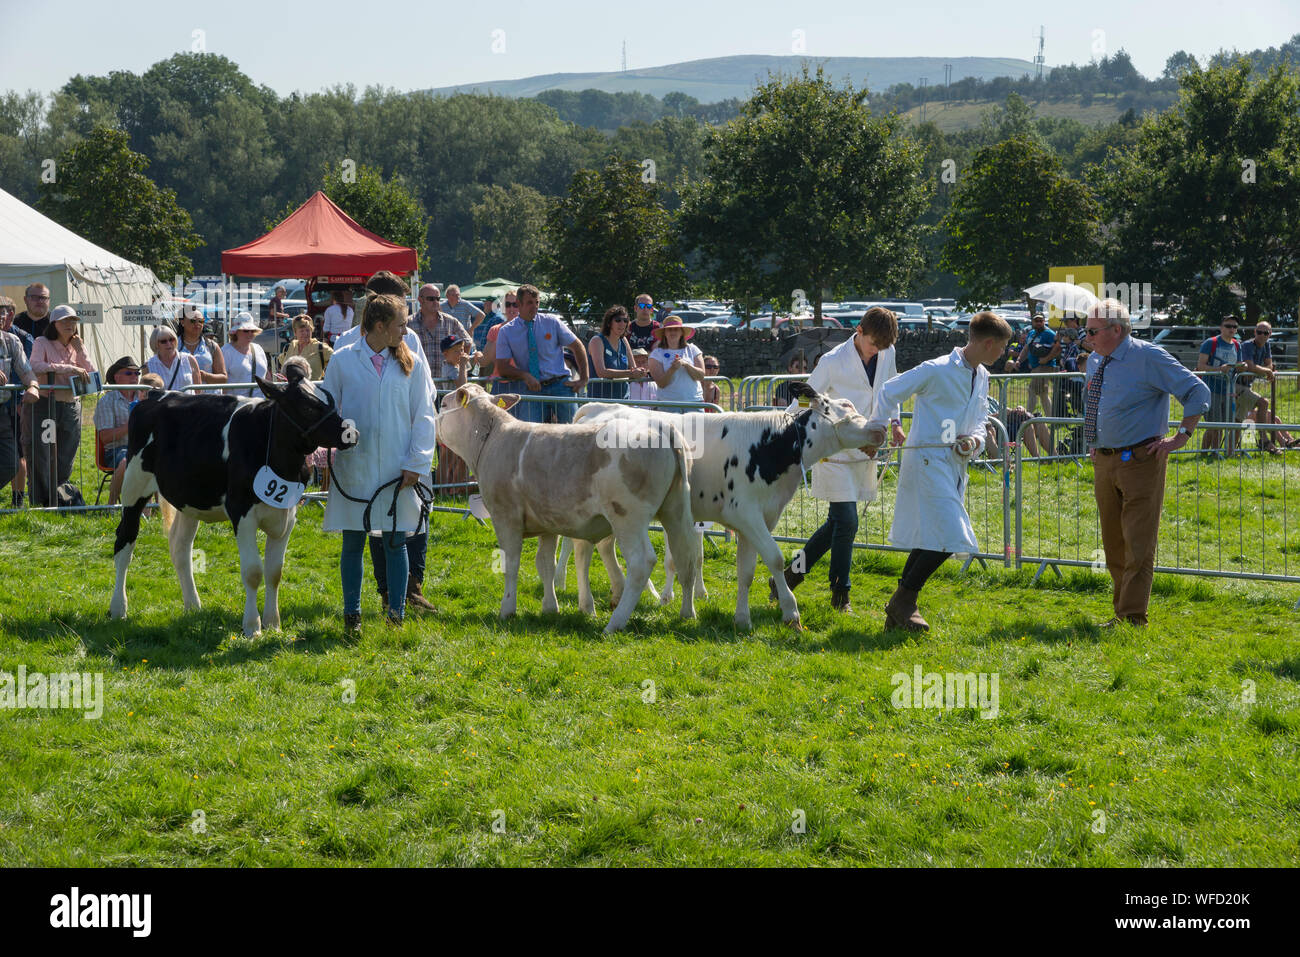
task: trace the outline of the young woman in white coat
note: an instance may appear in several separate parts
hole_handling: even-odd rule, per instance
[[[928,632],[930,628],[917,609],[918,593],[935,570],[953,553],[978,551],[978,544],[965,504],[969,460],[983,449],[988,407],[989,364],[999,359],[1013,333],[1007,322],[991,312],[981,312],[971,319],[968,345],[917,366],[885,384],[870,420],[882,442],[893,409],[915,395],[916,400],[899,473],[897,494],[889,540],[892,544],[910,549],[897,589],[886,606],[886,626]]]
[[[858,527],[858,502],[873,502],[877,496],[878,468],[876,462],[859,449],[843,451],[813,466],[812,495],[830,503],[827,519],[785,569],[786,584],[793,590],[828,550],[831,554],[829,573],[832,607],[844,613],[852,612],[849,599],[852,548]],[[884,384],[896,375],[895,347],[898,334],[897,317],[889,310],[875,306],[862,317],[854,335],[824,355],[808,378],[808,386],[829,397],[848,399],[863,416],[872,419]],[[904,441],[897,403],[885,411],[893,425],[896,443]],[[775,595],[775,581],[769,580],[770,591]]]
[[[322,529],[344,533],[340,563],[343,595],[345,632],[355,634],[359,629],[363,553],[368,533],[381,533],[385,559],[389,623],[400,624],[404,613],[408,579],[407,536],[417,531],[421,507],[413,487],[420,477],[430,475],[435,446],[432,386],[404,340],[408,312],[401,297],[382,295],[368,299],[363,313],[361,337],[334,353],[322,387],[335,399],[342,419],[351,421],[358,434],[357,446],[334,455],[331,486]],[[386,483],[399,477],[395,529],[389,513],[394,486],[382,490],[371,509],[370,528],[364,526],[365,503]]]

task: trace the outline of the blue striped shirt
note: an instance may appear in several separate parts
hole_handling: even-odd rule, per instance
[[[1204,383],[1162,347],[1127,336],[1113,352],[1103,374],[1097,418],[1097,447],[1110,448],[1127,447],[1154,436],[1164,437],[1168,431],[1171,394],[1179,400],[1185,416],[1202,415],[1210,408],[1210,390]],[[1102,356],[1094,352],[1087,360],[1087,378],[1090,383],[1102,361]]]

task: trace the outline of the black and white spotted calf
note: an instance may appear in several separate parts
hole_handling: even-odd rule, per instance
[[[879,440],[849,400],[824,397],[803,383],[791,383],[791,393],[808,401],[808,407],[793,415],[781,411],[677,414],[615,404],[588,403],[576,412],[574,422],[651,418],[675,425],[691,446],[690,497],[694,521],[724,524],[737,533],[738,594],[734,623],[746,629],[750,624],[748,596],[757,557],[761,557],[775,579],[784,621],[799,628],[798,605],[783,576],[784,557],[771,532],[803,480],[804,470],[819,460],[849,448],[857,448]],[[672,555],[664,562],[669,575],[660,601],[672,601]],[[702,554],[698,554],[697,568],[702,567]]]
[[[122,488],[123,513],[117,530],[114,551],[116,581],[109,614],[116,619],[127,615],[126,578],[144,507],[150,495],[157,493],[162,501],[165,525],[171,508],[175,513],[167,529],[172,562],[179,578],[185,610],[201,606],[194,583],[191,553],[199,522],[231,521],[237,539],[246,600],[242,631],[249,637],[258,633],[264,622],[267,628],[279,628],[278,590],[287,542],[296,520],[296,508],[268,504],[258,496],[254,480],[261,472],[267,498],[296,503],[301,491],[291,483],[306,483],[306,457],[318,447],[346,448],[356,444],[355,432],[348,435],[331,396],[312,386],[305,364],[292,360],[286,364],[286,384],[255,380],[265,398],[153,391],[132,410],[128,425],[128,456]],[[255,534],[260,527],[265,533],[265,622],[258,615],[257,594],[264,572]],[[268,466],[285,490],[272,486],[263,468]]]

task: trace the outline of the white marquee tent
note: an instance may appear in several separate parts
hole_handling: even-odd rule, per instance
[[[102,371],[120,356],[130,355],[142,362],[147,356],[147,343],[140,328],[123,325],[121,307],[128,305],[149,305],[157,296],[166,296],[168,291],[151,270],[104,250],[31,208],[4,190],[0,190],[0,290],[13,299],[20,313],[25,308],[22,297],[29,283],[42,282],[51,290],[51,307],[67,303],[95,303],[103,305],[103,323],[84,323],[81,333],[96,367]]]

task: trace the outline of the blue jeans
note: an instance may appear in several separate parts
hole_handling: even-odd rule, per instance
[[[567,424],[572,422],[576,403],[550,403],[530,401],[520,401],[512,411],[520,421],[531,422],[545,422],[553,410],[556,423]],[[543,386],[539,392],[532,392],[521,382],[515,383],[517,392],[525,396],[536,396],[541,395],[573,397],[580,394],[573,391],[566,385],[566,381],[562,380]]]
[[[424,575],[428,538],[427,529],[417,534],[412,534],[406,538],[404,547],[406,552],[408,564],[408,574],[407,583],[413,581],[422,586]],[[369,549],[377,588],[381,595],[388,593],[387,583],[388,579],[384,547],[381,537],[369,536]]]
[[[856,502],[831,502],[826,520],[812,535],[802,550],[803,558],[802,573],[807,574],[829,548],[831,554],[829,578],[831,588],[849,589],[853,543],[858,529],[858,511]]]
[[[359,614],[362,583],[362,569],[365,541],[369,536],[365,531],[344,530],[340,563],[344,609],[344,614]],[[386,568],[390,614],[400,619],[404,611],[408,570],[406,546],[406,532],[383,532],[382,537]]]

